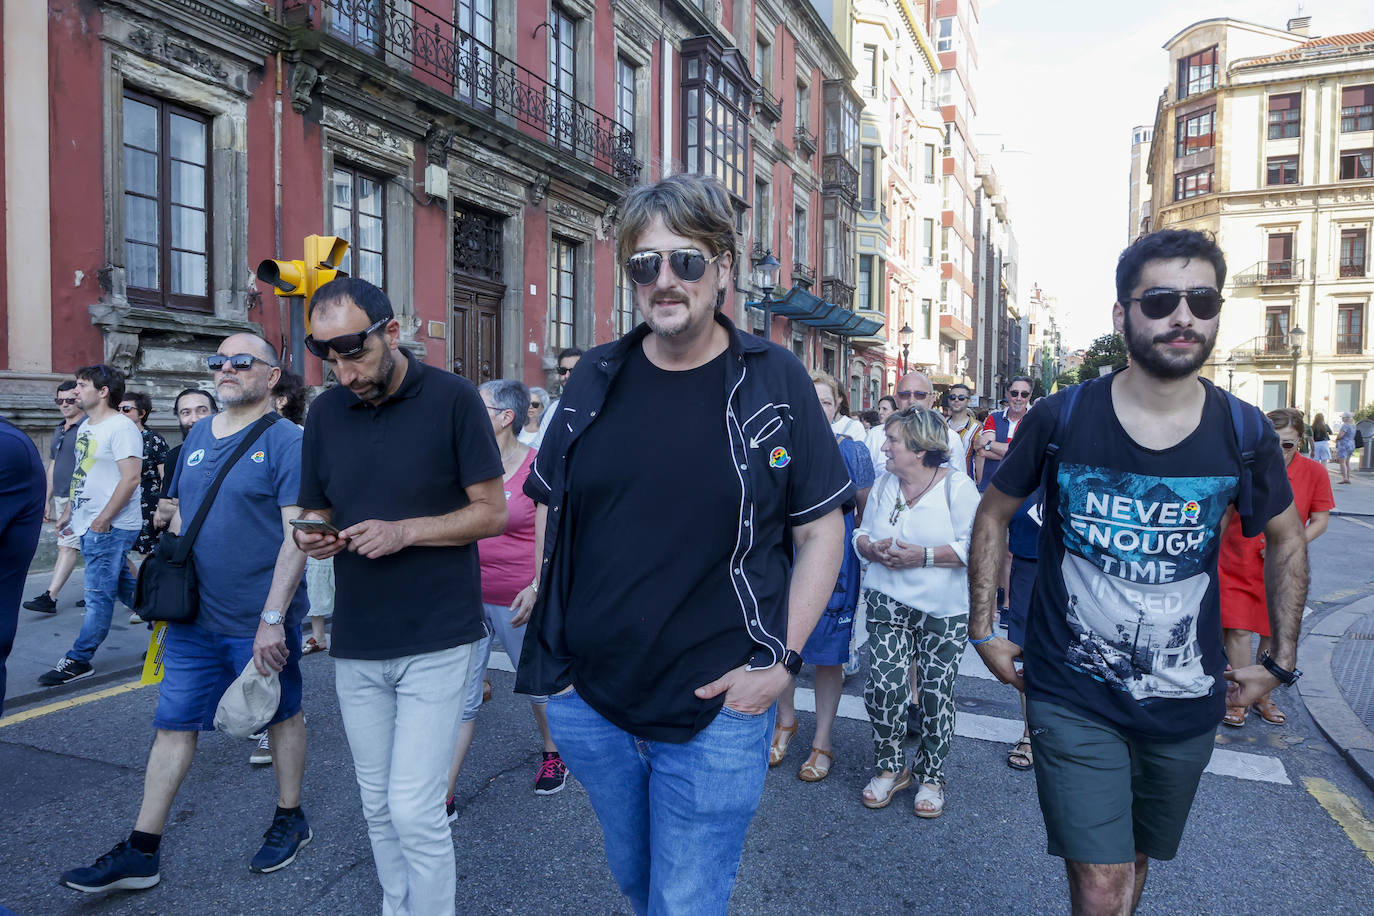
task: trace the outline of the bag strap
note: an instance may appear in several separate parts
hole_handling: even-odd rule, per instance
[[[1258,409],[1230,393],[1213,388],[1224,395],[1228,403],[1234,432],[1241,457],[1241,465],[1237,495],[1235,504],[1238,514],[1249,517],[1253,509],[1253,468],[1259,437],[1260,424],[1256,417]]]
[[[178,540],[176,552],[170,562],[177,564],[184,564],[188,558],[195,540],[208,515],[211,504],[230,471],[261,435],[281,417],[277,412],[271,411],[262,417],[252,426],[217,474],[207,492],[190,524]]]

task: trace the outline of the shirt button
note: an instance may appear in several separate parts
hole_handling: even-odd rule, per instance
[[[760,622],[756,619],[754,619],[750,621],[750,625],[753,626],[758,626]]]
[[[748,520],[744,520],[743,524],[746,528],[750,527],[751,522]]]
[[[590,417],[594,417],[597,415],[597,411],[591,411],[590,413]]]
[[[734,571],[735,575],[739,575],[743,574],[741,569],[737,567]]]

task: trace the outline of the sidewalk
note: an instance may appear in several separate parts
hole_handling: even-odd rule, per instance
[[[1364,781],[1374,789],[1374,595],[1368,595],[1326,616],[1302,639],[1299,649],[1299,668],[1305,673],[1296,688],[1318,727]],[[1342,528],[1356,523],[1374,530],[1374,473],[1355,471],[1350,485],[1338,485],[1339,474],[1331,473],[1337,506],[1324,539],[1341,536]]]
[[[14,647],[7,663],[7,694],[5,705],[7,714],[32,703],[55,700],[102,683],[136,676],[141,669],[150,634],[148,624],[129,624],[130,609],[116,601],[109,635],[93,657],[94,674],[63,686],[48,688],[37,685],[38,677],[53,666],[70,648],[81,628],[85,610],[75,605],[83,596],[84,567],[78,565],[58,598],[58,611],[54,614],[44,614],[21,608]],[[51,577],[50,569],[29,574],[24,592],[24,601],[32,598],[46,589]]]

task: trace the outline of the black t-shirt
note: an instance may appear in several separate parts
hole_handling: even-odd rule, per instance
[[[1047,480],[1039,568],[1026,631],[1025,674],[1029,696],[1071,707],[1135,736],[1177,741],[1215,728],[1224,714],[1226,688],[1217,581],[1217,562],[1224,518],[1237,493],[1241,466],[1240,450],[1225,395],[1206,382],[1205,408],[1199,426],[1175,447],[1156,451],[1137,445],[1120,425],[1112,402],[1110,379],[1084,385],[1066,428],[1059,429],[1057,471]],[[1031,410],[1019,426],[1010,451],[992,482],[1003,493],[1024,498],[1040,485],[1046,449],[1065,397],[1061,392]],[[1262,423],[1253,470],[1252,513],[1240,519],[1249,535],[1255,533],[1293,501],[1273,426]]]
[[[730,455],[725,416],[725,354],[694,370],[666,371],[654,366],[637,346],[613,384],[600,415],[580,439],[571,457],[568,516],[572,579],[564,632],[573,659],[572,680],[585,701],[621,729],[648,739],[683,743],[711,722],[723,703],[723,696],[703,702],[692,691],[745,663],[756,646],[744,626],[729,574],[730,554],[735,545],[740,483]]]
[[[468,505],[465,487],[502,476],[503,468],[486,408],[470,381],[417,362],[406,350],[407,374],[396,393],[374,408],[340,385],[319,395],[308,414],[302,447],[300,507],[307,509],[332,508],[332,524],[341,530],[366,519],[395,520],[443,515]],[[336,585],[331,654],[342,658],[387,659],[443,650],[484,637],[477,545],[457,547],[412,547],[372,560],[347,550],[335,555]]]

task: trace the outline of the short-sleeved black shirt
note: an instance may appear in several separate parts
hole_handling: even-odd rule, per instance
[[[1224,393],[1203,380],[1207,395],[1201,421],[1192,433],[1170,449],[1154,450],[1137,445],[1120,425],[1111,397],[1112,376],[1084,384],[1069,420],[1054,433],[1065,395],[1055,395],[1028,412],[991,484],[1010,496],[1026,497],[1039,487],[1051,435],[1060,443],[1057,459],[1045,484],[1044,516],[1038,549],[1039,564],[1023,648],[1028,695],[1078,710],[1131,735],[1177,741],[1215,729],[1224,713],[1226,658],[1221,636],[1217,566],[1224,516],[1237,495],[1241,468],[1240,448]],[[1274,428],[1265,421],[1254,455],[1251,514],[1237,518],[1248,533],[1256,533],[1293,501]]]
[[[321,394],[311,406],[304,432],[299,506],[306,509],[332,508],[333,524],[340,530],[367,519],[394,520],[444,515],[468,504],[465,487],[502,476],[502,463],[484,404],[470,381],[423,364],[403,350],[407,366],[405,378],[396,393],[374,408],[340,385]],[[346,550],[335,556],[336,592],[331,654],[342,658],[383,659],[439,651],[484,637],[477,547],[471,544],[459,547],[412,547],[372,560]]]

